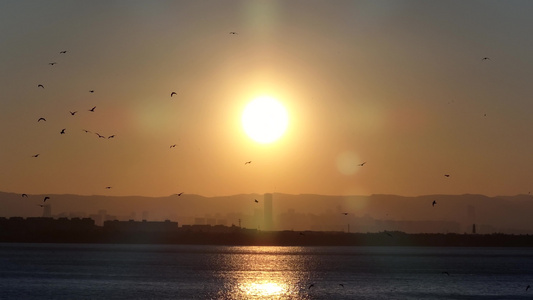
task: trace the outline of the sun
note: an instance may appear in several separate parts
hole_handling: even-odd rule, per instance
[[[272,97],[266,96],[261,96],[248,103],[242,114],[242,125],[245,132],[250,138],[259,143],[265,144],[274,142],[282,136],[288,127],[288,113],[282,104]]]

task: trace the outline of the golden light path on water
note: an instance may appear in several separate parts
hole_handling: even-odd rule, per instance
[[[307,255],[296,255],[302,254],[303,249],[299,247],[258,247],[234,247],[232,250],[232,255],[226,258],[222,263],[227,271],[223,271],[218,275],[223,277],[225,288],[223,294],[219,295],[225,299],[269,299],[306,298],[306,290],[309,283],[309,272],[304,272],[308,257]]]

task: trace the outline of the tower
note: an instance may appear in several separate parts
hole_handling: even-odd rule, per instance
[[[264,227],[263,225],[264,230],[269,231],[273,230],[273,195],[269,193],[265,193],[267,194],[264,194]]]

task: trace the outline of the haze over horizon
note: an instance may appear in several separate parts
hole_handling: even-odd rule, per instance
[[[157,197],[180,193],[201,195],[206,197],[258,193],[341,195],[395,194],[404,196],[480,194],[490,196],[528,194],[533,188],[533,161],[532,116],[533,39],[531,35],[533,2],[521,1],[249,1],[128,1],[98,2],[70,1],[15,1],[0,3],[0,67],[0,126],[5,129],[0,132],[0,191],[23,194],[60,194]],[[263,145],[248,137],[240,122],[246,104],[261,96],[271,96],[284,106],[288,115],[288,129],[277,141]]]

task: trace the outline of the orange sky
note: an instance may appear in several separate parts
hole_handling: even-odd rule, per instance
[[[13,1],[0,4],[0,94],[0,141],[0,191],[23,193],[56,193],[161,196],[181,192],[209,196],[268,192],[343,195],[393,194],[406,195],[479,193],[489,195],[514,195],[531,191],[533,170],[532,107],[533,37],[528,33],[533,26],[529,13],[533,3],[521,1],[431,1],[135,1],[94,2],[78,1]],[[286,134],[279,141],[263,146],[246,137],[240,122],[243,109],[250,100],[265,94],[278,99],[288,110],[290,121]],[[112,139],[99,139],[95,133],[116,137]],[[36,122],[42,116],[47,122]]]

